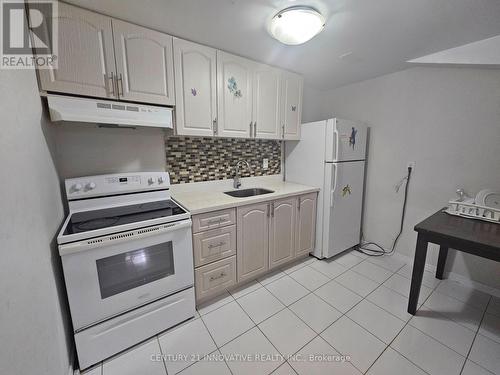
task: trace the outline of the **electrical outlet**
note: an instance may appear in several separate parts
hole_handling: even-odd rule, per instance
[[[413,172],[415,169],[416,165],[416,161],[412,161],[408,163],[408,168],[411,168]]]
[[[269,162],[267,158],[264,158],[263,161],[263,169],[266,170],[269,168]]]

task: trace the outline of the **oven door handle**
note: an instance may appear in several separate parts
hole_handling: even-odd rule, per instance
[[[101,247],[113,245],[138,239],[142,239],[158,235],[162,235],[171,232],[186,228],[190,228],[192,225],[191,219],[187,219],[180,221],[156,225],[149,227],[132,230],[110,235],[98,237],[86,240],[65,244],[59,246],[59,254],[62,256]]]

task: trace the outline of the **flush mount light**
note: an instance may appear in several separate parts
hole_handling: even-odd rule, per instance
[[[271,20],[269,26],[269,32],[274,38],[283,43],[289,45],[299,45],[311,39],[321,31],[325,24],[325,19],[317,10],[311,7],[301,6],[293,6],[285,9],[276,14]]]

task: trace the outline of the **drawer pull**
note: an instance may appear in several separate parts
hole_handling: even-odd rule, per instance
[[[209,220],[208,223],[208,225],[216,224],[220,224],[226,220],[223,218],[219,218],[217,219]]]
[[[228,275],[225,274],[227,273],[221,272],[221,274],[217,276],[214,276],[210,277],[210,281],[212,281],[220,279]]]
[[[217,244],[211,244],[207,247],[210,249],[218,247],[220,247],[226,244],[226,242],[221,242]]]

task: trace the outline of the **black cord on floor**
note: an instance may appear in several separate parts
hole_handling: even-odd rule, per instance
[[[412,171],[412,167],[408,167],[408,173],[406,177],[406,181],[404,193],[404,197],[402,210],[399,231],[394,240],[390,250],[386,250],[380,245],[374,242],[363,242],[363,235],[361,238],[361,242],[356,248],[357,251],[369,256],[378,256],[389,255],[393,253],[396,247],[398,241],[402,233],[404,225],[404,221],[406,213],[407,199],[409,184]],[[367,247],[372,246],[376,248]]]

